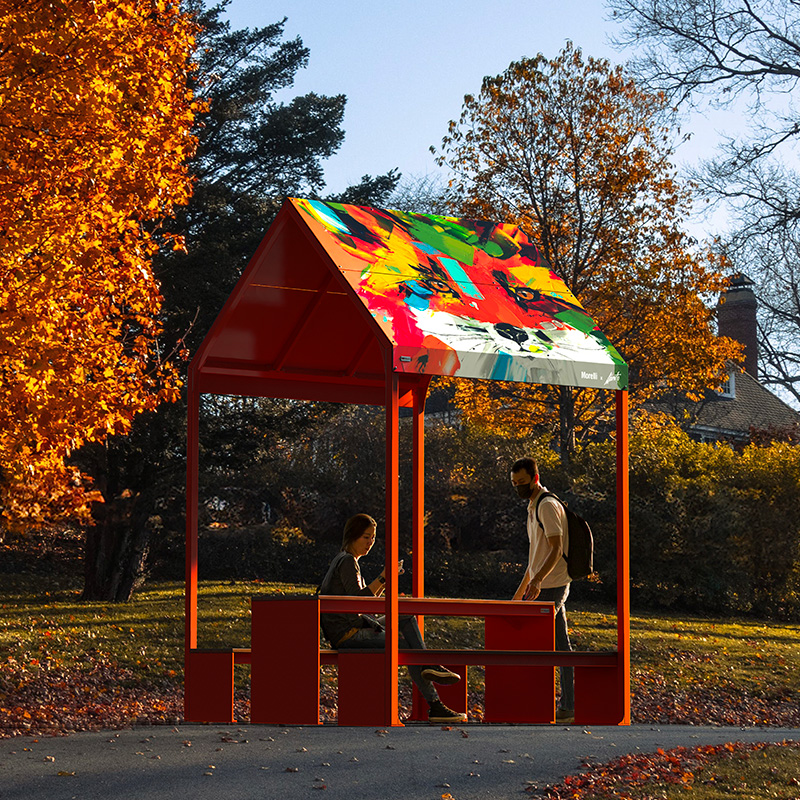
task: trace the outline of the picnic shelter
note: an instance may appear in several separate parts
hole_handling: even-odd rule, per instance
[[[486,619],[486,652],[451,652],[450,664],[486,664],[488,716],[491,670],[496,721],[517,721],[511,700],[500,695],[534,675],[553,677],[555,665],[575,665],[576,724],[629,724],[628,412],[626,363],[525,233],[516,225],[288,198],[191,362],[188,383],[186,580],[186,719],[214,722],[232,721],[233,664],[251,664],[252,721],[303,722],[288,716],[303,703],[310,723],[318,712],[319,663],[338,663],[341,724],[349,674],[364,676],[364,668],[350,672],[350,656],[320,651],[318,633],[296,649],[293,665],[266,644],[282,635],[297,638],[298,626],[318,624],[319,611],[377,610],[386,616],[387,648],[370,662],[376,710],[368,719],[351,715],[356,724],[398,725],[397,666],[414,662],[415,655],[398,649],[396,632],[399,613],[473,613]],[[553,653],[552,630],[523,636],[525,626],[547,625],[547,610],[519,602],[424,598],[424,411],[429,382],[434,375],[591,388],[615,392],[617,469],[617,648],[607,653]],[[251,649],[206,651],[197,647],[199,418],[200,396],[204,393],[376,405],[385,407],[386,433],[385,598],[317,598],[308,605],[281,606],[254,599]],[[398,595],[399,407],[411,408],[413,429],[412,598]],[[290,671],[295,700],[284,712],[273,683]],[[519,721],[548,721],[554,699],[546,697],[541,709]],[[366,683],[357,677],[352,690],[363,695]],[[541,624],[532,619],[534,608],[541,616]]]

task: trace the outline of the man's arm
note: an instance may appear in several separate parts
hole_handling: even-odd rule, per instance
[[[558,562],[562,555],[562,545],[561,536],[557,535],[556,536],[548,537],[545,540],[550,549],[544,563],[538,572],[527,582],[527,573],[526,571],[525,579],[527,586],[521,599],[528,600],[535,600],[538,596],[541,590],[541,585],[546,576],[551,572]],[[514,599],[517,599],[516,594]]]

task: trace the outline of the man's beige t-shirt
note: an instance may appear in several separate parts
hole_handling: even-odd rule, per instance
[[[536,523],[536,503],[539,493],[528,502],[527,529],[529,541],[529,549],[527,574],[530,581],[544,563],[551,549],[544,538],[561,537],[562,551],[565,555],[568,551],[568,528],[565,511],[561,503],[553,497],[548,497],[542,500],[539,506],[539,516],[542,526]],[[565,558],[560,558],[553,569],[542,581],[541,588],[552,588],[567,585],[570,581]],[[541,492],[547,492],[546,488],[542,487]]]

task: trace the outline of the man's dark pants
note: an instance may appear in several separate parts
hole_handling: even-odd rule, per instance
[[[565,605],[570,587],[568,583],[566,586],[542,589],[535,600],[554,603],[555,621],[555,651],[571,651],[572,649],[568,634],[566,610]],[[559,706],[561,710],[570,711],[574,710],[574,668],[570,666],[560,666],[561,695]]]

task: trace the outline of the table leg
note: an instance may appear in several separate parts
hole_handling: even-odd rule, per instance
[[[487,665],[485,669],[485,708],[484,721],[489,722],[520,723],[550,723],[555,721],[555,668],[534,666],[505,666]],[[553,608],[536,607],[536,612],[528,616],[487,616],[485,623],[485,648],[493,650],[555,650],[555,634]]]

